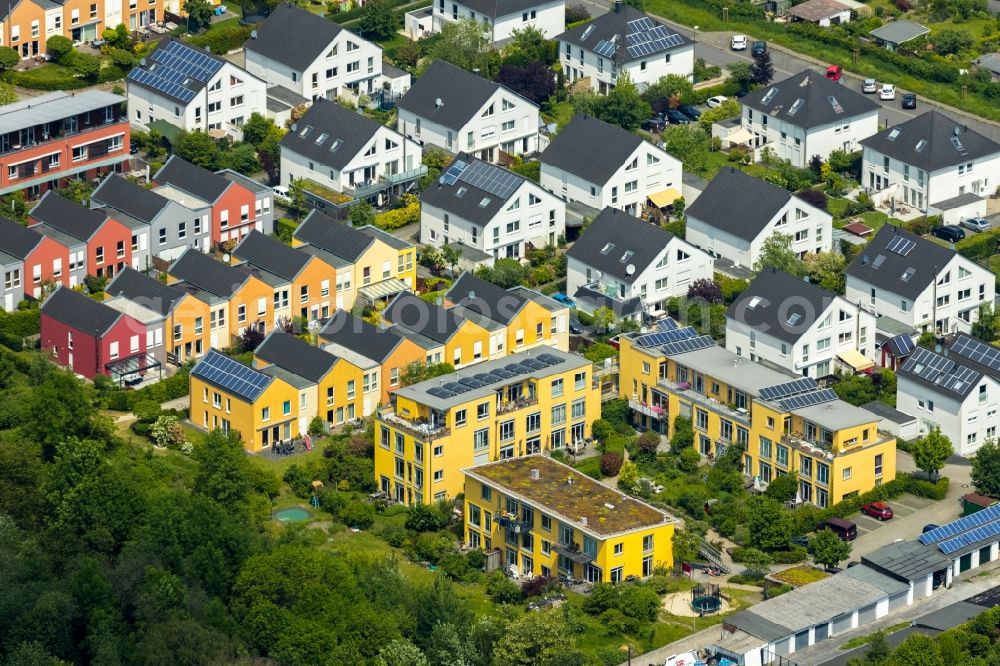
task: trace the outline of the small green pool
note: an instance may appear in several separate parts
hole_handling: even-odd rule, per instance
[[[278,511],[274,514],[274,518],[281,522],[302,522],[308,520],[311,516],[309,511],[300,507],[293,507]]]

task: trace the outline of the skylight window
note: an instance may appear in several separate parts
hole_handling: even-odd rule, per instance
[[[922,139],[916,144],[915,149],[917,153],[922,152],[925,147],[926,147],[927,143],[927,141],[923,139]]]
[[[300,137],[302,138],[306,138],[312,129],[312,127],[310,126],[305,126],[300,132]]]
[[[488,206],[491,201],[491,197],[484,197],[481,201],[479,205],[481,206],[479,207],[484,207]]]
[[[760,304],[761,300],[761,298],[757,296],[754,296],[749,302],[748,307],[753,310],[756,306]]]
[[[833,95],[827,97],[828,101],[831,105],[836,114],[840,114],[844,112],[843,108]]]
[[[804,99],[798,98],[792,105],[789,109],[787,113],[788,116],[794,116],[804,103]]]
[[[585,29],[581,36],[581,41],[582,41],[586,40],[593,31],[594,29],[594,25],[592,24]]]
[[[800,313],[793,313],[788,316],[787,322],[789,326],[795,326],[801,319]]]
[[[966,151],[963,144],[957,136],[951,137],[951,142],[957,151],[964,155]]]
[[[457,191],[456,190],[456,195],[458,198],[462,198],[466,193],[467,192],[467,188],[463,187],[459,187]]]
[[[632,257],[634,255],[633,251],[629,250],[624,253],[620,259],[621,263],[625,263],[629,261]]]
[[[616,246],[612,243],[607,243],[601,251],[602,254],[606,255],[610,253],[610,251]]]
[[[915,273],[915,269],[909,266],[904,272],[901,277],[904,282],[908,282],[912,277]]]
[[[322,133],[316,138],[315,143],[318,145],[322,144],[328,137],[329,135],[326,133]]]
[[[341,146],[343,142],[339,139],[335,139],[332,144],[330,148],[330,152],[335,152]]]
[[[899,136],[900,132],[899,128],[895,128],[889,133],[888,138],[891,141],[895,141],[898,136]]]
[[[875,259],[873,263],[873,267],[877,269],[878,268],[880,267],[885,260],[885,256],[881,254],[879,254]]]
[[[778,88],[772,86],[768,91],[761,100],[762,104],[769,104],[774,97],[778,93]]]

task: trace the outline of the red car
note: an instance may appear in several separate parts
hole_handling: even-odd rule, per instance
[[[842,74],[842,67],[839,65],[829,65],[826,71],[826,77],[832,81],[840,81]]]
[[[887,503],[881,502],[866,503],[862,508],[862,513],[879,520],[888,520],[894,517],[894,514],[891,508]]]
[[[620,349],[620,335],[616,335],[609,339],[608,344],[617,350]]]

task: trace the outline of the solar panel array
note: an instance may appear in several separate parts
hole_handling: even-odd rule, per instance
[[[897,235],[890,240],[886,247],[886,249],[902,256],[907,256],[912,250],[916,244],[913,240]]]
[[[907,334],[897,335],[893,340],[900,356],[909,354],[915,347],[915,344],[911,336]]]
[[[949,539],[938,544],[938,548],[945,554],[950,554],[968,546],[974,546],[980,543],[990,541],[996,541],[1000,535],[1000,521],[993,521],[956,537]]]
[[[597,55],[605,57],[613,57],[617,49],[617,44],[614,42],[606,40],[600,40],[594,48],[594,51]]]
[[[913,373],[928,381],[934,381],[940,374],[949,372],[955,365],[954,361],[918,346],[907,359],[901,369],[905,372]]]
[[[637,345],[645,348],[658,346],[663,344],[696,337],[698,334],[697,330],[692,327],[684,327],[671,330],[660,331],[644,334],[637,337],[635,341]]]
[[[836,392],[831,389],[824,389],[816,391],[810,392],[792,396],[791,397],[779,400],[779,404],[784,411],[788,411],[834,401],[838,399]]]
[[[662,331],[670,330],[674,330],[680,327],[678,324],[673,318],[669,317],[664,318],[659,320],[656,323],[657,328]]]
[[[799,379],[779,384],[762,388],[759,392],[759,398],[766,400],[774,400],[813,390],[818,388],[818,384],[812,378],[804,377]]]
[[[684,39],[680,35],[671,32],[665,26],[657,24],[647,17],[628,22],[628,32],[626,36],[627,50],[630,57],[637,58],[660,52],[664,50],[678,46],[684,43]]]
[[[192,81],[206,83],[224,64],[202,52],[176,41],[171,41],[164,47],[158,49],[149,56],[153,63],[149,68],[136,67],[129,74],[128,78],[142,85],[148,86],[171,97],[178,99],[186,103],[195,98],[197,86],[191,86]]]
[[[441,177],[441,182],[446,185],[453,185],[468,166],[468,163],[462,160],[456,160],[445,172]]]
[[[638,19],[630,21],[627,23],[629,33],[647,31],[657,26],[647,15]]]
[[[477,160],[459,173],[458,179],[472,186],[490,193],[505,201],[513,194],[522,181],[521,177],[506,170]]]
[[[1000,503],[986,508],[973,514],[956,520],[922,534],[918,538],[921,543],[925,545],[947,540],[991,522],[1000,520]]]
[[[491,370],[460,378],[426,390],[427,394],[442,399],[448,399],[473,390],[504,382],[562,363],[563,359],[550,353],[543,353],[535,357],[528,357]]]
[[[705,335],[663,344],[662,349],[667,356],[672,356],[688,352],[708,348],[716,345],[712,336]]]
[[[213,350],[200,360],[192,370],[192,374],[245,399],[252,401],[259,397],[270,382],[270,377],[240,363]]]
[[[972,338],[963,336],[951,347],[951,351],[964,357],[972,361],[988,367],[992,369],[1000,371],[1000,349],[986,343],[976,340]]]

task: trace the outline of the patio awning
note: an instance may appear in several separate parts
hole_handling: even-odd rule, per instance
[[[874,362],[866,357],[857,350],[846,350],[838,353],[838,358],[853,368],[858,373],[874,366]]]
[[[750,131],[743,127],[740,127],[739,129],[729,134],[725,139],[726,140],[733,144],[742,144],[750,142],[754,139],[754,135]]]
[[[391,278],[374,284],[362,287],[359,290],[360,295],[370,302],[373,303],[378,300],[391,297],[398,293],[408,290],[409,288],[403,281],[396,278]]]
[[[677,199],[681,197],[681,195],[675,188],[667,188],[667,189],[657,192],[648,195],[648,199],[658,208],[663,208],[672,204]]]
[[[122,381],[140,373],[144,373],[150,370],[155,370],[161,367],[161,363],[156,358],[153,353],[141,353],[109,362],[105,366],[112,379],[116,381]]]

